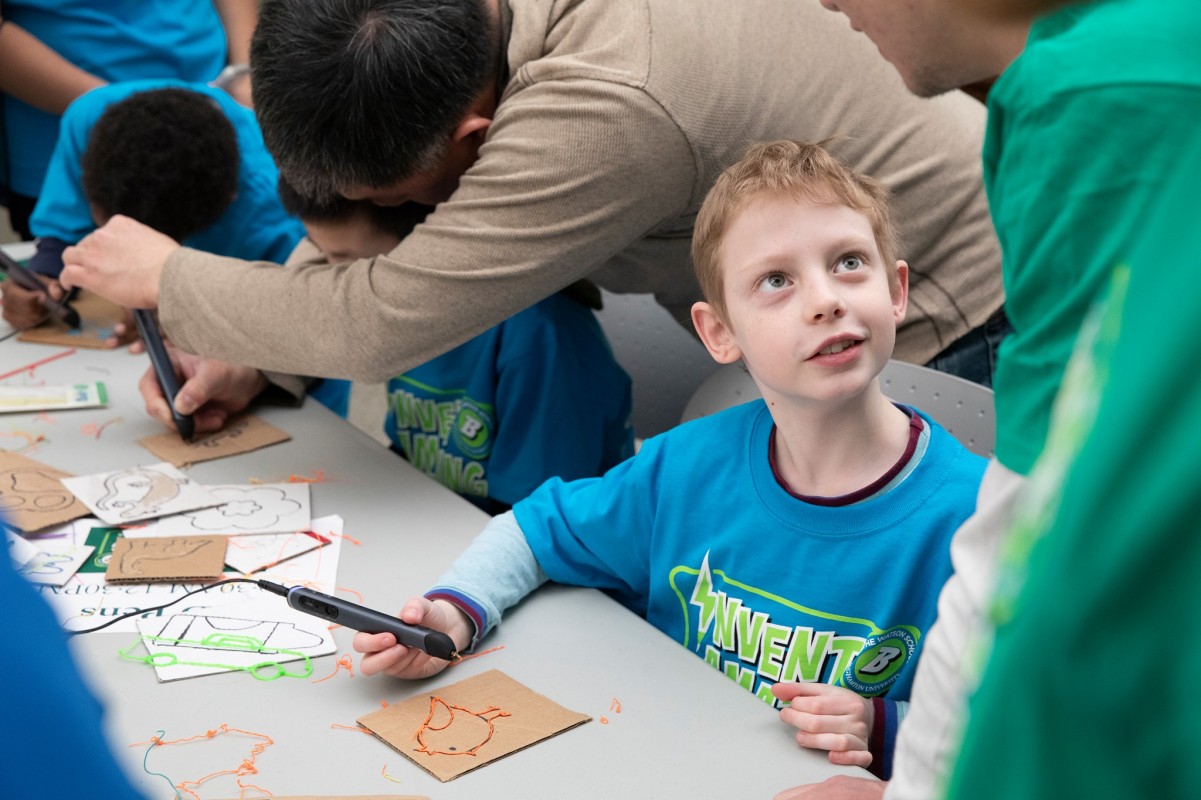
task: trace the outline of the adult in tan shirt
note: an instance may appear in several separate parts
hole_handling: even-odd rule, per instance
[[[699,296],[687,257],[694,215],[717,174],[756,141],[783,138],[817,141],[841,135],[829,148],[855,168],[876,178],[893,190],[905,257],[911,266],[910,315],[897,334],[896,357],[922,364],[996,313],[1001,306],[1000,257],[981,184],[979,152],[985,118],[982,105],[961,93],[924,101],[912,97],[867,40],[813,0],[271,0],[263,5],[252,51],[256,107],[266,140],[287,180],[307,194],[336,193],[388,205],[409,201],[437,204],[436,211],[389,255],[352,263],[326,264],[295,253],[296,269],[279,270],[191,250],[121,217],[65,252],[64,283],[88,288],[130,307],[158,307],[163,327],[177,347],[206,357],[276,372],[383,381],[445,351],[584,276],[617,292],[650,292],[682,322]],[[265,385],[258,372],[193,358],[177,407],[185,413],[209,398],[232,408]]]

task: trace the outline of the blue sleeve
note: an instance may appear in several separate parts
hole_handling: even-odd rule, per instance
[[[435,585],[425,596],[430,599],[443,599],[457,606],[473,620],[476,631],[471,644],[472,649],[501,621],[503,611],[517,603],[547,580],[525,539],[524,535],[513,514],[508,512],[493,518],[468,548],[438,580]]]
[[[869,738],[869,750],[873,757],[868,771],[885,782],[891,779],[897,732],[909,705],[907,701],[895,701],[877,697],[872,699],[874,714],[873,728]]]
[[[76,797],[141,798],[117,763],[104,738],[101,705],[83,684],[63,635],[48,606],[12,568],[6,551],[0,554],[0,598],[16,629],[0,639],[0,657],[8,668],[0,693],[0,708],[11,729],[19,726],[20,734],[8,737],[0,767],[0,797]],[[69,768],[64,768],[64,754],[69,754]]]
[[[632,452],[632,433],[628,426],[630,383],[608,351],[590,311],[565,298],[550,298],[522,316],[527,320],[540,316],[532,325],[517,327],[507,322],[502,330],[502,342],[515,329],[522,338],[520,353],[511,356],[502,349],[498,364],[498,383],[496,393],[497,434],[489,460],[489,496],[513,506],[549,478],[558,477],[568,481],[596,476]],[[612,430],[626,431],[627,449],[614,453]],[[550,303],[572,304],[568,310],[554,308]]]
[[[556,478],[546,482],[528,498],[512,509],[531,549],[548,578],[559,583],[604,589],[635,613],[646,615],[650,582],[650,554],[655,518],[655,494],[661,481],[658,439],[648,440],[640,453],[616,466],[602,477],[566,483]]]
[[[67,110],[61,120],[59,138],[51,157],[36,206],[30,220],[31,230],[35,237],[57,239],[74,245],[96,228],[84,193],[81,161],[92,128],[108,103],[104,99],[109,93],[95,97],[89,93],[76,100]],[[61,260],[57,272],[50,273],[38,270],[45,274],[55,278],[61,270]]]

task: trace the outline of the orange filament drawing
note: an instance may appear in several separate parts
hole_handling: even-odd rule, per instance
[[[356,546],[362,546],[362,541],[343,533],[342,534],[330,532],[326,535],[333,537],[336,537],[344,540]]]
[[[4,379],[28,371],[28,376],[32,378],[37,367],[64,357],[74,354],[76,350],[74,347],[56,354],[0,375],[0,379]]]
[[[116,417],[105,422],[99,425],[93,422],[84,424],[81,428],[82,435],[93,437],[99,441],[103,432],[106,428],[113,424],[124,422],[123,417]]]
[[[423,752],[429,755],[477,755],[479,749],[489,742],[495,733],[494,720],[512,715],[493,706],[481,711],[472,711],[461,706],[448,704],[439,697],[430,696],[430,712],[414,736],[420,746],[414,752]],[[435,716],[440,717],[435,725]]]
[[[254,784],[243,783],[242,778],[249,775],[259,774],[255,762],[257,757],[275,742],[268,736],[231,727],[227,724],[222,724],[216,729],[211,729],[202,734],[164,742],[160,736],[154,736],[147,742],[132,743],[130,747],[143,745],[162,746],[184,744],[203,739],[214,739],[217,735],[234,733],[258,738],[262,740],[252,747],[248,757],[244,758],[236,768],[216,771],[195,780],[186,780],[174,785],[176,789],[196,799],[201,800],[200,795],[193,791],[212,779],[228,775],[235,776],[237,785],[241,788],[243,797],[248,790],[252,789],[272,797],[272,793]]]
[[[351,654],[346,653],[335,662],[335,667],[333,672],[323,678],[311,681],[311,683],[319,683],[334,677],[340,670],[344,669],[348,671],[351,677],[354,677],[353,663]]]
[[[27,452],[36,452],[38,443],[45,441],[45,437],[41,434],[35,434],[23,431],[16,430],[9,432],[0,432],[0,436],[10,436],[23,439],[28,443],[25,446],[17,450],[9,452],[21,453]]]
[[[323,470],[316,470],[314,476],[310,478],[302,475],[292,474],[288,477],[287,482],[292,483],[317,483],[324,482],[325,478]]]
[[[359,732],[370,735],[375,735],[369,730],[357,725],[353,726],[336,723],[330,723],[330,729],[339,729]]]
[[[459,657],[448,665],[452,667],[460,663],[504,649],[505,645],[499,645],[484,651],[467,655],[457,656]]]
[[[610,706],[609,710],[617,714],[620,714],[622,710],[622,706],[620,702],[617,698],[613,698]]]
[[[599,718],[599,722],[603,725],[605,725],[609,724],[609,720],[603,715],[602,714]]]
[[[398,783],[403,783],[398,779],[389,775],[386,771],[387,767],[386,762],[381,769],[381,775],[386,779],[393,782]]]
[[[46,411],[42,411],[34,417],[37,420],[49,424],[57,424],[57,420],[49,415]]]

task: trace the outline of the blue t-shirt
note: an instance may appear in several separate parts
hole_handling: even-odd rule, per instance
[[[278,196],[278,171],[265,145],[253,111],[240,105],[226,91],[201,84],[169,80],[148,80],[112,84],[84,94],[68,108],[61,121],[61,131],[30,225],[35,236],[55,238],[72,245],[96,229],[84,192],[81,161],[93,127],[109,106],[143,90],[177,88],[197,92],[213,99],[234,127],[240,156],[237,196],[217,221],[181,242],[192,248],[239,259],[284,262],[304,234],[302,223],[285,212]],[[57,272],[40,265],[35,258],[32,269],[56,277]]]
[[[558,476],[568,480],[599,475],[632,454],[633,436],[630,424],[631,386],[629,377],[616,362],[592,311],[566,296],[557,293],[443,355],[391,380],[385,429],[394,444],[412,464],[486,510],[495,511],[525,497],[547,478]]]
[[[226,37],[220,18],[211,2],[204,0],[104,0],[4,0],[3,18],[20,26],[71,63],[104,80],[112,82],[152,78],[173,78],[188,81],[210,81],[216,77],[227,61]],[[37,196],[58,135],[58,117],[25,104],[11,96],[2,95],[10,187],[22,195]]]
[[[599,478],[566,484],[552,479],[513,509],[538,564],[552,581],[605,589],[635,612],[763,700],[775,704],[770,688],[778,681],[820,681],[844,686],[864,695],[907,700],[924,636],[936,617],[936,597],[951,571],[949,543],[958,526],[974,511],[976,493],[986,464],[925,415],[931,438],[922,459],[904,481],[890,491],[851,506],[814,506],[791,495],[774,478],[767,451],[775,425],[762,399],[678,427],[646,442],[638,454]]]

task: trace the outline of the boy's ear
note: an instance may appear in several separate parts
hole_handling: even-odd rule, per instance
[[[725,364],[734,363],[741,358],[741,350],[734,342],[731,330],[708,302],[696,302],[691,309],[691,317],[700,339],[710,354],[718,363]]]
[[[908,293],[908,284],[909,268],[907,262],[900,259],[897,263],[897,288],[891,292],[893,302],[894,318],[899,325],[904,319],[907,311]]]
[[[473,111],[468,111],[460,121],[452,133],[451,140],[455,142],[472,137],[478,137],[481,142],[484,135],[492,123],[492,119],[481,115]]]

